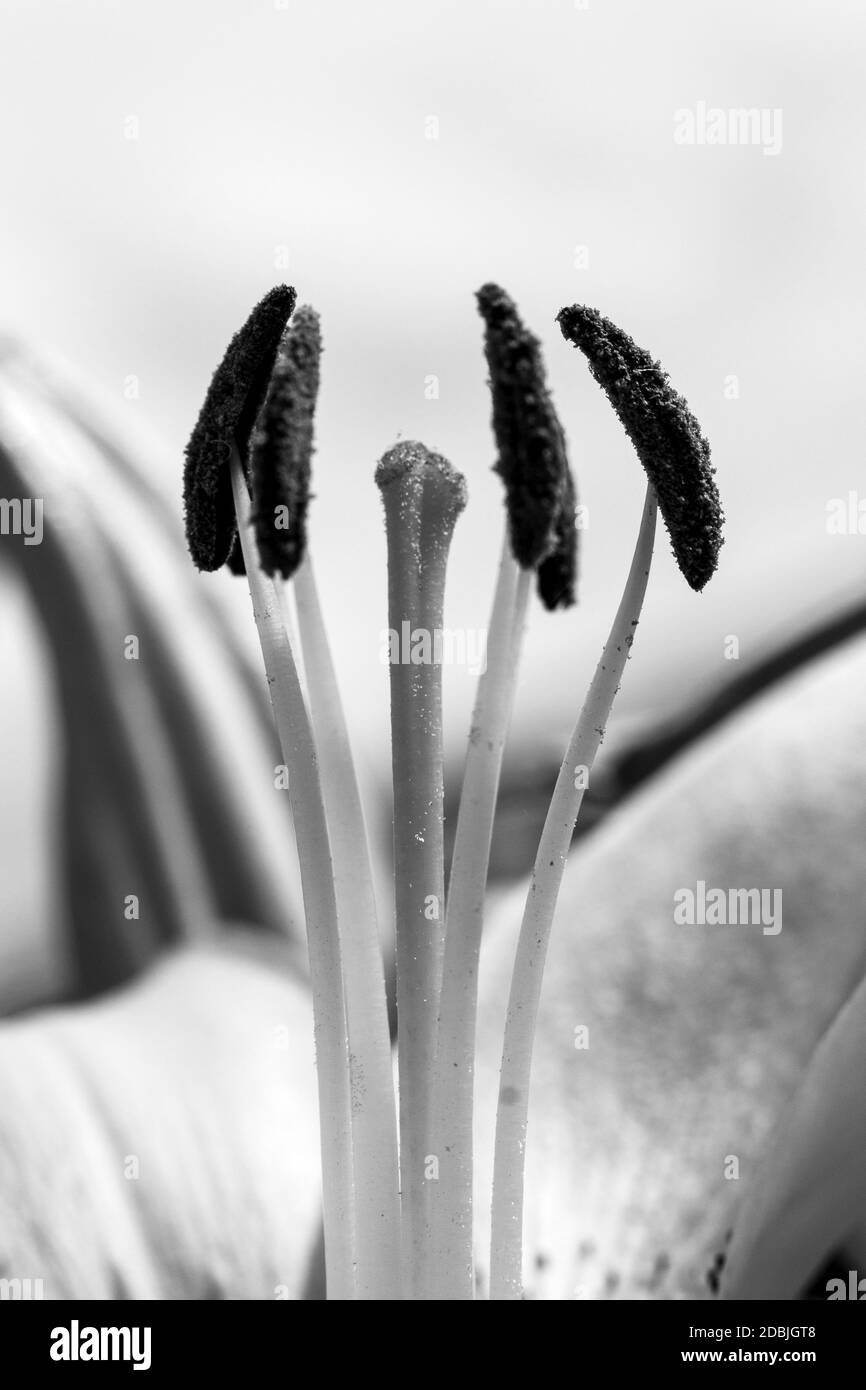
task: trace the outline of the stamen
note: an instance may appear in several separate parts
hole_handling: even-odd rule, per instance
[[[497,285],[489,283],[478,292],[477,303],[486,326],[485,343],[493,407],[492,423],[499,456],[495,467],[505,485],[511,547],[516,560],[524,568],[534,568],[562,545],[566,524],[562,509],[568,471],[564,434],[546,386],[546,378],[538,340],[525,327],[511,298]]]
[[[268,386],[280,340],[297,298],[293,287],[279,286],[270,291],[253,310],[243,327],[236,333],[214,375],[187,448],[184,478],[184,497],[187,543],[194,563],[200,570],[215,571],[225,564],[236,547],[237,526],[231,481],[232,448],[236,446],[242,461],[246,458],[248,443]],[[235,572],[243,572],[236,559],[232,566]]]
[[[566,463],[563,493],[555,528],[556,543],[553,550],[537,567],[537,590],[543,604],[549,611],[572,606],[576,603],[577,564],[578,558],[577,531],[575,523],[576,509],[576,495],[573,475]]]
[[[356,1243],[356,1289],[359,1299],[399,1299],[401,1288],[400,1221],[396,1113],[383,964],[366,827],[343,708],[310,558],[306,554],[306,523],[321,345],[319,317],[308,305],[300,307],[285,332],[267,396],[252,443],[250,473],[256,541],[263,572],[291,578],[309,694],[310,711],[331,850],[349,1038]],[[280,598],[288,598],[289,589],[276,584]]]
[[[491,1250],[491,1300],[519,1300],[522,1292],[524,1172],[532,1051],[545,960],[559,892],[575,825],[640,617],[652,554],[657,509],[664,515],[679,566],[691,587],[701,589],[716,569],[723,519],[707,444],[693,415],[657,363],[596,311],[575,306],[559,313],[563,335],[582,349],[635,446],[648,476],[643,516],[627,584],[609,636],[563,762],[542,833],[519,936],[504,1035],[495,1146]]]
[[[228,474],[237,511],[238,532],[244,555],[278,737],[289,774],[289,784],[305,910],[313,1007],[319,1096],[325,1242],[328,1298],[340,1301],[356,1297],[354,1200],[348,1046],[341,951],[331,848],[312,727],[274,583],[257,568],[247,487],[239,452],[234,449]]]
[[[431,1223],[435,1266],[432,1297],[465,1300],[474,1298],[473,1247],[473,1147],[474,1065],[479,958],[491,842],[502,761],[515,693],[533,566],[542,552],[536,579],[542,601],[550,609],[574,602],[577,543],[574,482],[568,466],[564,434],[547,390],[539,343],[524,327],[510,297],[491,283],[478,292],[478,303],[486,325],[485,343],[493,405],[493,424],[500,456],[498,469],[506,484],[506,531],[488,628],[487,665],[479,679],[459,806],[447,901],[445,950],[439,1019],[432,1144],[440,1157],[440,1180],[432,1190]],[[519,565],[514,536],[526,561]]]
[[[640,530],[626,585],[611,630],[561,766],[539,844],[518,941],[504,1033],[496,1130],[492,1215],[490,1297],[493,1302],[522,1298],[524,1172],[532,1055],[545,961],[557,900],[578,813],[630,651],[640,615],[652,557],[657,507],[652,485],[648,485]]]
[[[319,316],[308,306],[300,306],[283,336],[267,395],[252,442],[251,472],[253,496],[253,518],[262,568],[270,577],[279,572],[286,580],[294,574],[303,559],[306,543],[306,526],[313,445],[314,414],[318,392],[321,343]]]
[[[710,448],[686,402],[671,386],[666,372],[650,354],[636,345],[628,335],[594,309],[577,305],[562,310],[557,318],[564,337],[584,353],[594,377],[603,388],[634,445],[656,495],[679,568],[692,589],[701,590],[717,567],[724,519],[710,461]]]

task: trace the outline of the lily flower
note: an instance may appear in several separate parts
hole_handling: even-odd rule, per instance
[[[267,680],[229,619],[218,579],[199,579],[183,554],[177,509],[76,383],[16,353],[0,372],[0,467],[7,496],[44,498],[44,545],[8,547],[47,630],[56,665],[64,754],[60,891],[75,970],[69,992],[98,998],[0,1024],[0,1260],[5,1278],[45,1277],[49,1297],[292,1297],[309,1296],[321,1202],[328,1298],[709,1297],[717,1290],[729,1248],[731,1288],[790,1292],[842,1238],[861,1198],[844,1127],[823,1147],[827,1117],[853,1104],[851,1078],[863,1031],[859,995],[843,1008],[862,975],[863,939],[854,914],[857,874],[815,908],[832,870],[822,846],[857,842],[856,769],[840,765],[860,714],[849,687],[862,647],[836,650],[720,727],[651,780],[570,855],[572,832],[632,643],[649,569],[657,504],[688,584],[698,590],[716,567],[722,520],[706,444],[692,415],[654,360],[594,309],[564,309],[559,322],[609,396],[648,474],[647,500],[634,559],[607,646],[563,762],[531,882],[491,911],[479,966],[490,838],[531,579],[548,609],[574,597],[576,492],[537,345],[501,289],[481,290],[499,470],[507,489],[506,536],[491,618],[488,667],[478,687],[451,878],[445,891],[440,668],[435,657],[391,664],[398,1012],[398,1094],[393,1088],[375,870],[305,534],[321,341],[317,317],[280,286],[259,305],[219,366],[186,455],[186,532],[197,566],[247,575]],[[399,442],[378,465],[389,541],[389,625],[430,636],[441,626],[449,537],[466,505],[466,484],[451,464],[421,444]],[[676,922],[675,899],[693,880],[747,891],[766,880],[785,895],[778,933]],[[775,1203],[758,1176],[779,1119],[790,1156]],[[800,1262],[767,1258],[793,1209],[806,1214],[790,1231]],[[832,726],[818,750],[808,731],[830,711]],[[814,1052],[799,1101],[786,1107]],[[286,765],[289,797],[273,782]],[[845,1179],[830,1201],[827,1177]]]

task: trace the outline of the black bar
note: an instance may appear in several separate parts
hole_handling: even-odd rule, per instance
[[[321,1316],[341,1329],[344,1317],[366,1316],[367,1326],[359,1330],[364,1361],[390,1375],[387,1341],[411,1336],[406,1320],[413,1316],[406,1307],[396,1324],[372,1308],[329,1314],[322,1305],[250,1302],[218,1303],[80,1303],[7,1301],[0,1304],[0,1341],[4,1366],[44,1374],[60,1383],[72,1376],[133,1375],[137,1360],[143,1384],[194,1372],[199,1382],[210,1374],[220,1379],[261,1369],[291,1380],[309,1365],[333,1368],[333,1354],[341,1344],[329,1341],[324,1359],[316,1363],[315,1336]],[[622,1372],[713,1366],[728,1370],[750,1365],[773,1370],[793,1364],[825,1374],[852,1364],[863,1341],[864,1316],[848,1302],[745,1303],[617,1302],[593,1303],[577,1301],[545,1329],[545,1338],[563,1335],[562,1350],[573,1369],[594,1368],[613,1377]],[[531,1349],[524,1336],[534,1330],[532,1311],[519,1315],[530,1320],[525,1332],[518,1328],[511,1313],[503,1341],[492,1341],[486,1317],[498,1318],[481,1310],[477,1354],[481,1362],[510,1343]],[[448,1370],[448,1348],[440,1343],[443,1373]],[[555,1352],[554,1343],[544,1341],[544,1361]],[[86,1359],[94,1349],[106,1359]],[[442,1331],[441,1312],[432,1315]]]

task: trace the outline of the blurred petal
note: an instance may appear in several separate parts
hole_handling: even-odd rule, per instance
[[[859,637],[771,689],[674,762],[579,845],[568,867],[549,956],[535,1052],[528,1138],[524,1273],[528,1296],[547,1299],[707,1297],[747,1182],[756,1175],[773,1127],[825,1029],[862,976],[866,959],[863,762],[866,745],[866,641]],[[491,1146],[504,1006],[524,892],[521,888],[492,911],[480,1018],[478,1094],[479,1261],[486,1272]],[[759,926],[675,926],[674,893],[700,879],[711,887],[778,888],[783,892],[783,925],[779,935],[764,935]],[[588,1028],[588,1048],[578,1047],[580,1026]]]
[[[758,1178],[749,1191],[736,1225],[721,1286],[727,1299],[794,1299],[828,1254],[844,1241],[866,1206],[866,1091],[862,1080],[866,1059],[866,979],[844,1005],[819,1044],[802,1081],[770,1141]]]
[[[42,1279],[46,1299],[266,1299],[303,1297],[316,1244],[320,1189],[315,1074],[308,992],[293,974],[290,951],[272,936],[261,961],[253,958],[245,942],[186,949],[171,955],[142,981],[95,1003],[36,1013],[24,1020],[0,1023],[0,1278]]]
[[[301,947],[292,912],[299,899],[288,799],[274,790],[273,769],[278,760],[263,676],[241,647],[220,604],[226,594],[194,573],[183,542],[179,499],[173,508],[151,482],[152,463],[126,445],[69,374],[40,364],[7,346],[0,368],[0,490],[7,496],[44,497],[45,538],[40,546],[9,545],[8,554],[20,566],[55,655],[66,750],[61,828],[64,862],[61,902],[68,912],[81,989],[90,990],[122,980],[152,955],[161,941],[192,938],[203,922],[234,917],[288,933]],[[141,921],[126,921],[123,898],[135,892],[141,900]],[[130,634],[139,638],[139,660],[124,660],[124,641]]]

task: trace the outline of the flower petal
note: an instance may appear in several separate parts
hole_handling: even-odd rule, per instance
[[[550,950],[536,1043],[528,1137],[524,1277],[529,1295],[543,1299],[709,1297],[728,1233],[735,1222],[746,1183],[758,1170],[772,1129],[821,1036],[863,973],[866,950],[862,845],[866,831],[862,759],[853,751],[866,748],[866,641],[859,637],[772,688],[651,780],[577,847],[569,863]],[[492,1135],[504,1002],[523,891],[508,896],[492,914],[479,1024],[478,1179],[483,1193],[490,1181]],[[784,911],[779,934],[765,934],[761,926],[675,925],[674,893],[702,879],[709,887],[782,889]],[[478,1251],[483,1273],[488,1242],[487,1203],[479,1200]]]

